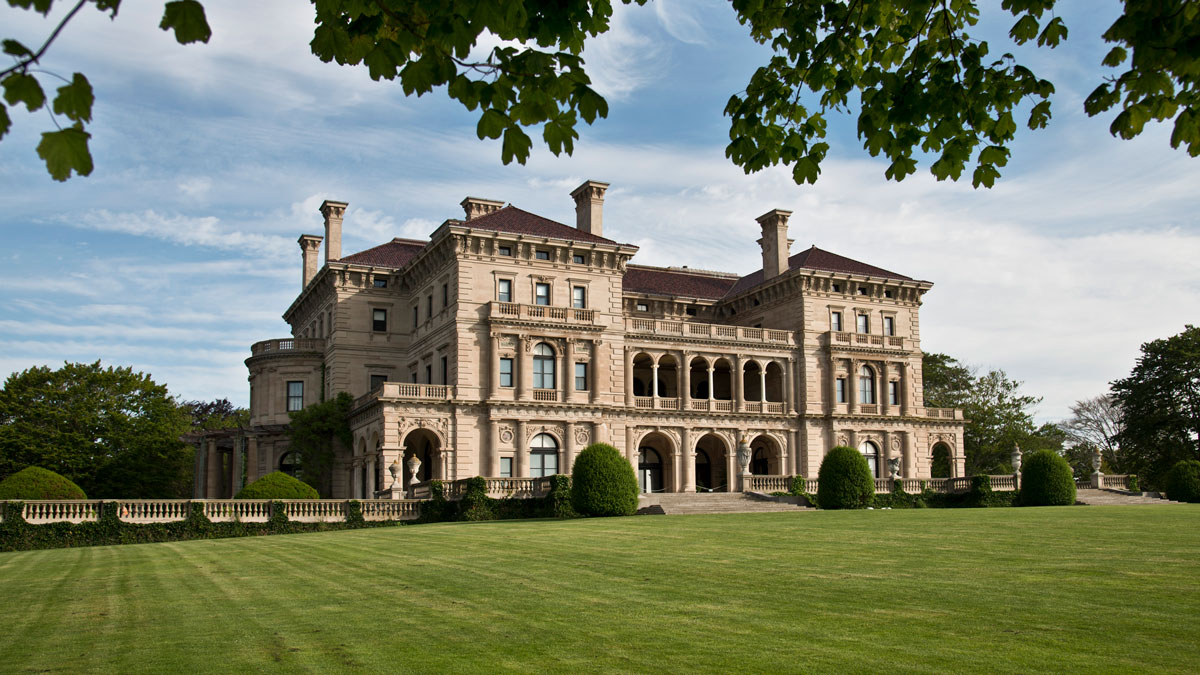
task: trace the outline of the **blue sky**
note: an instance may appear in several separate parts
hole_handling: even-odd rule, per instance
[[[584,53],[597,86],[610,102],[610,117],[582,131],[573,157],[556,157],[537,145],[527,166],[500,164],[498,143],[475,138],[475,117],[438,93],[407,99],[396,83],[373,83],[362,70],[321,63],[309,53],[313,15],[305,2],[206,2],[214,37],[208,45],[180,46],[158,27],[162,3],[126,3],[114,21],[89,8],[71,23],[42,64],[60,75],[83,71],[96,89],[92,148],[97,170],[89,177],[54,183],[33,151],[49,115],[13,112],[13,130],[0,144],[0,375],[42,364],[99,360],[148,372],[181,398],[248,400],[244,361],[252,342],[288,334],[280,315],[300,289],[299,233],[321,233],[318,205],[325,198],[349,201],[343,250],[351,253],[398,236],[424,238],[469,195],[503,200],[562,222],[574,222],[569,190],[588,178],[612,183],[605,207],[605,235],[641,246],[636,262],[749,272],[761,266],[755,217],[773,208],[790,209],[794,253],[811,244],[936,284],[922,307],[921,345],[984,368],[1001,368],[1045,400],[1036,412],[1042,422],[1064,418],[1072,401],[1106,392],[1108,382],[1129,373],[1142,342],[1175,334],[1200,317],[1200,162],[1168,147],[1169,128],[1154,126],[1133,142],[1110,137],[1107,120],[1084,116],[1081,102],[1103,76],[1101,34],[1117,14],[1115,2],[1061,2],[1072,36],[1059,50],[1018,52],[1058,87],[1050,129],[1022,134],[1002,180],[991,191],[934,181],[925,170],[899,184],[884,179],[885,163],[868,157],[856,141],[852,117],[831,123],[831,152],[817,186],[796,186],[785,168],[747,176],[723,157],[729,126],[720,112],[766,54],[735,21],[726,1],[655,1],[642,8],[619,7],[611,30]],[[5,7],[3,36],[40,44],[54,20]],[[983,20],[1002,36],[1012,21],[985,11]]]

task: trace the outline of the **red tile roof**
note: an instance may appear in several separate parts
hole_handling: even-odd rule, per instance
[[[428,242],[407,239],[395,238],[390,242],[356,253],[341,258],[339,262],[358,264],[380,267],[403,268],[422,251]]]
[[[675,296],[717,300],[724,296],[737,281],[736,276],[717,273],[685,271],[677,268],[664,268],[635,265],[628,265],[623,278],[623,288],[625,292]]]
[[[900,280],[913,280],[909,277],[819,249],[814,245],[809,249],[789,257],[789,270],[800,269],[810,269]],[[731,297],[755,287],[763,283],[763,270],[760,269],[738,280],[727,295]]]
[[[615,241],[588,233],[567,225],[550,220],[510,205],[488,214],[466,221],[459,221],[461,226],[477,229],[518,234],[522,234],[577,241],[610,244],[618,244]]]

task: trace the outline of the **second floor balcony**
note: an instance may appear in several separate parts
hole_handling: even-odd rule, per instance
[[[846,348],[895,351],[906,351],[906,338],[865,333],[858,333],[839,331],[828,331],[828,343],[831,349]]]
[[[547,322],[589,326],[595,323],[596,310],[543,305],[533,305],[492,301],[489,307],[489,319],[493,321],[514,321]]]
[[[323,353],[325,349],[325,340],[312,338],[293,338],[289,337],[261,341],[253,344],[251,350],[253,356],[284,352],[310,352]]]
[[[650,334],[660,337],[674,337],[735,342],[746,342],[773,345],[790,346],[795,344],[793,333],[789,331],[730,325],[634,318],[627,317],[625,321],[626,332],[632,334]]]

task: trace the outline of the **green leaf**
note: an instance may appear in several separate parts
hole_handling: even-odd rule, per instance
[[[1127,59],[1127,51],[1123,48],[1118,46],[1109,51],[1102,61],[1103,65],[1110,67],[1117,67]]]
[[[89,175],[93,169],[93,163],[88,147],[89,134],[83,129],[82,124],[77,123],[73,126],[54,132],[46,132],[42,134],[42,139],[37,148],[38,155],[42,157],[52,178],[58,181],[66,181],[73,171],[82,176]]]
[[[53,103],[53,109],[55,113],[62,114],[75,121],[91,121],[91,111],[94,100],[93,92],[89,82],[82,74],[78,72],[74,74],[71,84],[58,88],[56,97]]]
[[[21,102],[25,103],[27,110],[31,112],[39,109],[44,105],[45,95],[40,85],[33,76],[25,73],[15,72],[10,75],[0,83],[4,89],[4,98],[9,104],[14,106]]]
[[[1054,17],[1046,26],[1038,38],[1037,42],[1038,46],[1045,46],[1056,47],[1063,40],[1067,38],[1068,30],[1061,17]]]
[[[490,138],[499,138],[507,126],[511,123],[508,117],[502,113],[494,109],[486,109],[477,124],[477,134],[479,139]]]
[[[3,52],[19,58],[33,55],[33,52],[31,51],[18,41],[9,39],[6,39],[2,41],[3,47]]]
[[[1038,36],[1039,25],[1037,19],[1027,14],[1020,18],[1010,31],[1010,37],[1018,44],[1022,44]]]
[[[531,139],[518,126],[512,125],[505,130],[502,145],[502,161],[505,165],[509,164],[515,159],[521,164],[525,163],[529,155],[532,144]]]
[[[161,30],[174,30],[176,40],[181,44],[187,44],[199,41],[207,43],[211,36],[211,29],[206,19],[204,8],[197,0],[174,0],[165,4],[163,17],[160,23]]]
[[[7,109],[4,105],[0,104],[0,139],[8,132],[11,127],[11,121],[7,113]]]

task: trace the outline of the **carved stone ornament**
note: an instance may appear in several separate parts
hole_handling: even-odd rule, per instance
[[[891,447],[895,450],[899,450],[901,446],[901,440],[897,437],[893,437],[891,441]]]
[[[590,439],[590,435],[588,430],[583,428],[577,428],[575,431],[575,441],[577,445],[584,446],[588,444]]]
[[[900,469],[900,464],[901,462],[899,457],[893,457],[888,460],[888,466],[891,478],[895,479],[899,477]]]
[[[837,445],[842,446],[847,446],[849,442],[847,435],[839,435],[837,438]]]
[[[507,425],[502,425],[499,429],[498,435],[501,442],[506,443],[511,443],[514,437],[514,433],[512,427]]]

